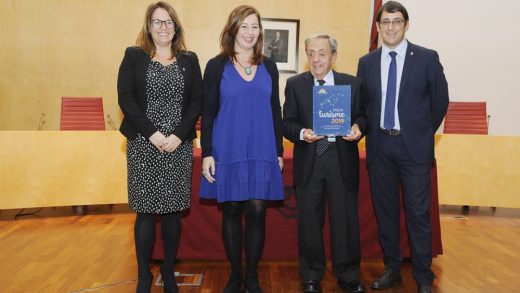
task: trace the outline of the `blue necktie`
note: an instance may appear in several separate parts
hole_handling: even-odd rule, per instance
[[[329,143],[327,138],[325,138],[318,141],[317,140],[316,153],[319,157],[320,156],[328,149]],[[325,83],[325,81],[321,79],[319,80],[317,80],[320,86],[323,86]]]
[[[389,130],[394,128],[395,124],[395,119],[394,115],[396,99],[397,70],[396,61],[396,57],[397,53],[393,51],[388,52],[392,59],[389,67],[387,87],[386,93],[385,110],[384,124],[384,128]]]

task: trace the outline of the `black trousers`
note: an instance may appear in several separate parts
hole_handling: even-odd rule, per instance
[[[369,166],[368,166],[372,196],[378,222],[379,239],[383,250],[385,267],[393,271],[399,271],[402,263],[402,253],[400,247],[400,190],[402,186],[408,234],[410,243],[414,278],[418,284],[430,285],[433,281],[434,275],[430,268],[432,259],[432,232],[430,216],[431,182],[431,163],[421,164],[414,162],[407,151],[402,136],[392,136],[382,133],[378,133],[378,146]]]
[[[298,218],[298,238],[300,273],[303,281],[310,280],[322,280],[326,270],[326,260],[322,230],[324,221],[326,201],[330,217],[331,255],[334,272],[338,279],[345,282],[351,281],[359,277],[361,255],[360,250],[358,208],[358,192],[347,192],[341,177],[336,147],[332,145],[323,155],[315,158],[315,162],[309,184],[304,188],[296,187]]]

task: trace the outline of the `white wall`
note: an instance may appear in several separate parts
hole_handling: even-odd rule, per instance
[[[438,0],[434,1],[420,0],[399,0],[407,8],[410,19],[410,26],[406,36],[409,41],[438,51],[449,84],[450,100],[455,101],[486,101],[488,114],[491,115],[489,130],[490,135],[520,135],[520,20],[520,0],[504,0],[493,2],[482,0]]]

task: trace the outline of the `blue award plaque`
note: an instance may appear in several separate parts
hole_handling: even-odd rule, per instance
[[[336,86],[313,86],[313,130],[317,135],[330,136],[345,136],[350,133],[351,123],[351,85],[338,85]]]

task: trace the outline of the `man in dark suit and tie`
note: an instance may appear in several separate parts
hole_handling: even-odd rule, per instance
[[[270,43],[268,47],[269,50],[271,50],[271,58],[272,58],[277,62],[282,62],[282,55],[283,41],[281,38],[280,30],[275,32],[275,37]]]
[[[385,271],[380,278],[374,280],[371,287],[375,289],[386,289],[401,283],[400,271],[402,260],[400,245],[400,191],[402,187],[406,217],[406,221],[411,247],[413,273],[419,292],[431,292],[434,275],[430,268],[432,259],[432,232],[430,220],[431,168],[434,158],[434,134],[442,122],[449,103],[448,87],[438,55],[435,51],[412,44],[405,39],[405,33],[409,26],[409,16],[404,6],[394,1],[388,1],[379,9],[376,20],[379,32],[383,43],[382,47],[360,58],[358,68],[358,77],[361,83],[361,97],[366,104],[369,123],[369,130],[366,137],[367,153],[367,162],[374,205],[379,225],[379,238],[384,254]]]
[[[315,35],[306,39],[305,46],[310,72],[305,72],[289,78],[285,90],[285,102],[283,112],[284,136],[294,144],[294,183],[296,187],[298,218],[298,237],[300,272],[303,282],[303,292],[321,292],[320,282],[326,272],[326,259],[324,250],[322,229],[325,213],[325,194],[330,216],[331,252],[333,267],[339,285],[348,292],[366,292],[359,279],[360,265],[360,247],[358,213],[359,158],[357,143],[365,129],[366,119],[359,96],[359,83],[355,77],[331,70],[337,56],[337,41],[328,35]],[[313,132],[313,86],[320,85],[328,86],[339,85],[351,85],[351,133],[347,136],[328,137],[318,136]]]

